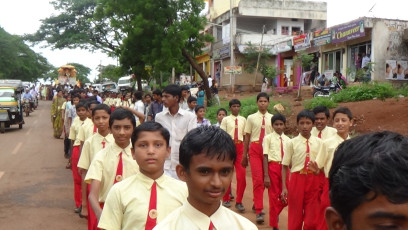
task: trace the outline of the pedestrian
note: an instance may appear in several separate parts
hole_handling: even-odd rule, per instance
[[[80,153],[82,150],[82,148],[85,141],[92,135],[97,133],[97,126],[93,123],[92,116],[92,112],[95,107],[99,104],[99,102],[95,100],[91,100],[86,103],[87,107],[87,116],[91,122],[89,122],[81,126],[78,131],[77,137],[80,141]]]
[[[219,108],[216,113],[217,123],[213,125],[216,127],[220,127],[223,119],[227,116],[227,111],[223,108]]]
[[[320,206],[318,220],[318,225],[317,230],[328,230],[327,225],[325,221],[321,221],[325,219],[325,212],[326,208],[330,207],[329,192],[329,183],[328,179],[329,173],[332,163],[334,153],[338,146],[344,141],[350,138],[349,131],[353,123],[353,118],[350,110],[344,107],[340,107],[334,111],[333,116],[333,125],[337,130],[337,134],[330,138],[324,141],[320,152],[317,154],[316,161],[309,162],[309,169],[313,171],[317,175],[319,175],[320,171],[324,172],[325,177],[323,181],[323,186],[322,191],[320,197]]]
[[[315,126],[312,128],[311,133],[312,135],[321,139],[324,140],[328,139],[334,136],[336,136],[337,132],[336,128],[330,127],[327,124],[330,118],[330,112],[326,106],[317,106],[313,108],[314,118],[315,116],[315,123],[314,121]]]
[[[130,139],[136,124],[135,118],[131,112],[122,108],[117,108],[111,115],[109,121],[109,126],[115,141],[111,145],[107,146],[96,154],[92,161],[85,178],[85,182],[92,185],[91,186],[89,197],[89,202],[99,222],[105,200],[112,185],[139,172],[137,163],[133,160],[131,152],[131,146]]]
[[[194,113],[195,113],[195,108],[197,105],[197,98],[193,96],[190,96],[188,99],[188,107],[187,111]]]
[[[76,104],[76,110],[77,116],[74,120],[71,126],[70,131],[69,138],[71,141],[71,149],[72,157],[71,155],[72,170],[74,185],[74,198],[76,207],[74,211],[77,213],[81,212],[82,199],[81,188],[81,182],[82,180],[77,167],[80,155],[80,141],[78,138],[78,133],[81,126],[85,124],[92,123],[92,122],[87,116],[87,105],[83,101]]]
[[[72,95],[70,94],[66,97],[66,101],[62,106],[62,113],[63,123],[64,143],[64,155],[66,159],[68,159],[70,154],[70,150],[69,131],[71,124],[72,121],[69,116],[71,110],[72,104]]]
[[[264,77],[262,82],[261,91],[262,92],[267,92],[268,83],[268,79],[265,77]]]
[[[55,138],[60,139],[61,135],[62,135],[63,129],[62,106],[65,101],[66,101],[64,97],[63,99],[63,94],[62,90],[58,89],[58,91],[57,95],[54,99],[52,104],[51,113],[53,126],[54,134],[53,134]]]
[[[218,106],[219,104],[220,106],[220,100],[218,94],[218,86],[217,88],[218,84],[216,83],[214,83],[211,88],[213,98],[215,98]]]
[[[317,220],[320,203],[318,197],[320,182],[320,178],[314,174],[308,167],[308,163],[311,161],[315,161],[316,157],[322,146],[322,140],[310,134],[315,120],[314,113],[308,110],[304,110],[297,114],[297,127],[299,131],[299,135],[289,141],[282,162],[282,190],[281,199],[288,202],[288,230],[298,230],[303,228],[305,230],[315,230],[317,227]],[[289,184],[286,183],[289,168],[290,170],[290,177]]]
[[[144,115],[145,110],[145,106],[142,99],[143,99],[143,92],[139,91],[137,91],[132,95],[134,95],[135,101],[133,109],[134,110]],[[144,122],[144,116],[143,119],[140,119],[136,116],[135,115],[136,123],[139,124],[140,124]]]
[[[106,200],[98,227],[102,229],[144,229],[151,230],[169,214],[185,202],[188,194],[187,187],[185,183],[168,176],[164,174],[164,163],[166,159],[170,154],[170,147],[169,143],[170,135],[169,131],[157,122],[149,121],[137,127],[132,136],[132,154],[138,165],[140,172],[130,177],[121,183],[115,184],[111,189]]]
[[[149,94],[146,94],[144,97],[144,103],[145,109],[144,113],[145,117],[145,121],[149,120],[148,119],[148,114],[151,108],[152,98],[153,97]]]
[[[149,111],[148,118],[148,120],[155,120],[155,115],[163,111],[162,94],[162,92],[158,89],[157,89],[152,93],[154,101],[152,103],[151,107]]]
[[[273,115],[269,113],[267,109],[269,105],[269,96],[264,92],[262,92],[257,95],[257,101],[258,111],[255,113],[248,116],[245,128],[244,148],[243,153],[242,166],[247,167],[249,157],[253,187],[253,192],[254,204],[253,208],[256,214],[256,221],[259,225],[264,222],[263,203],[264,181],[263,180],[264,176],[263,167],[263,152],[262,145],[264,137],[272,132],[271,120]]]
[[[268,187],[269,209],[269,225],[275,230],[279,229],[278,222],[279,216],[283,208],[287,206],[286,200],[279,199],[282,192],[282,165],[281,163],[286,149],[286,145],[290,140],[290,138],[284,134],[286,119],[284,115],[280,114],[275,114],[272,118],[271,123],[274,131],[266,136],[265,137],[263,143],[263,150],[264,158],[263,162],[264,176],[264,184],[267,189]]]
[[[82,180],[82,209],[79,217],[87,217],[88,221],[88,230],[96,229],[96,217],[91,208],[88,199],[89,194],[90,190],[90,185],[84,182],[87,171],[94,157],[98,152],[114,142],[114,138],[110,131],[109,126],[109,122],[111,111],[110,107],[105,104],[98,104],[92,111],[92,120],[97,128],[97,132],[89,137],[84,143],[82,148],[80,157],[78,162],[78,166],[79,170]]]
[[[201,86],[200,84],[199,89],[196,95],[197,97],[197,105],[205,106],[204,105],[205,94],[202,84]]]
[[[231,112],[231,114],[223,119],[220,126],[223,130],[229,134],[234,143],[237,155],[236,160],[234,163],[237,184],[236,193],[236,201],[235,208],[240,212],[244,212],[245,208],[242,202],[243,197],[246,186],[245,168],[241,164],[243,156],[243,143],[245,135],[244,129],[245,131],[246,120],[244,117],[239,115],[241,106],[241,102],[237,99],[233,99],[229,101],[229,109]],[[223,197],[223,205],[226,207],[231,207],[231,183],[227,191]]]
[[[169,109],[160,113],[156,117],[156,122],[160,123],[164,127],[170,132],[170,146],[171,148],[170,157],[166,159],[164,166],[165,174],[174,178],[178,179],[176,172],[176,167],[179,163],[179,148],[181,141],[186,134],[197,126],[196,121],[197,121],[195,115],[181,108],[180,109],[181,87],[173,84],[166,86],[163,90],[163,104]]]
[[[177,167],[177,174],[180,179],[186,183],[189,191],[187,201],[180,207],[175,210],[156,226],[155,230],[198,229],[223,229],[252,230],[257,228],[252,222],[238,214],[224,207],[219,203],[231,182],[233,174],[234,163],[236,159],[236,153],[234,144],[230,136],[224,131],[218,128],[211,126],[204,126],[192,130],[185,136],[180,146],[180,163]]]
[[[347,140],[340,144],[334,155],[332,166],[329,173],[330,195],[331,206],[326,211],[326,221],[329,230],[374,229],[407,229],[408,223],[408,180],[406,175],[408,174],[408,139],[402,135],[386,131],[367,134]]]
[[[205,114],[206,112],[204,106],[201,106],[199,105],[195,107],[195,112],[197,119],[197,127],[204,126],[211,126],[211,122],[207,119],[205,118]]]

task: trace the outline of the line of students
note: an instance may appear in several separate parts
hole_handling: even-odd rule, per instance
[[[237,176],[237,199],[235,207],[241,212],[246,211],[242,204],[242,199],[245,188],[245,168],[248,164],[248,153],[249,153],[254,189],[254,209],[257,215],[256,219],[258,223],[263,223],[263,191],[265,186],[269,189],[270,213],[270,226],[277,229],[278,216],[282,209],[289,203],[289,219],[295,219],[294,223],[303,221],[303,216],[291,215],[293,208],[298,213],[303,212],[304,204],[290,205],[300,201],[296,197],[296,192],[301,192],[314,187],[313,195],[321,188],[323,190],[324,181],[315,176],[312,172],[318,173],[319,170],[311,170],[317,168],[325,168],[318,163],[315,165],[308,162],[315,160],[322,147],[322,142],[318,137],[312,138],[311,133],[315,117],[313,113],[303,110],[298,116],[298,127],[301,135],[290,141],[283,133],[285,118],[281,115],[272,116],[268,113],[269,95],[262,93],[257,96],[258,112],[249,116],[247,121],[244,117],[239,116],[240,106],[239,100],[234,99],[229,104],[232,114],[222,120],[220,127],[227,132],[229,138],[227,142],[231,142],[233,146],[235,157],[217,156],[217,161],[231,160]],[[109,118],[109,125],[114,141],[108,139],[107,122],[110,110],[108,106],[98,105],[92,112],[94,124],[92,138],[86,140],[82,149],[81,157],[87,158],[83,164],[77,163],[82,170],[81,174],[86,175],[85,182],[90,183],[89,202],[92,208],[88,208],[88,212],[94,209],[97,219],[105,215],[108,219],[117,218],[117,206],[108,204],[108,212],[114,212],[110,214],[102,214],[103,203],[107,200],[108,193],[114,183],[128,177],[133,177],[142,180],[144,175],[156,181],[156,191],[160,191],[160,183],[161,171],[156,172],[154,178],[142,172],[153,167],[160,169],[158,164],[159,159],[146,157],[146,169],[140,169],[141,165],[137,159],[138,153],[136,144],[139,137],[138,128],[134,131],[136,124],[133,114],[129,111],[124,109],[116,109]],[[194,205],[190,200],[192,189],[197,189],[196,184],[187,182],[191,173],[188,165],[194,161],[190,160],[184,166],[181,160],[183,156],[181,147],[178,156],[169,159],[180,158],[181,165],[175,162],[175,169],[171,168],[177,177],[186,182],[190,192],[188,201],[192,206],[208,216],[216,213],[218,209],[211,213],[205,213],[208,209]],[[165,98],[163,102],[169,109],[165,114],[170,117],[180,114],[178,89],[172,92],[171,88],[163,91]],[[229,183],[223,188],[224,183],[220,183],[215,190],[208,189],[204,186],[203,191],[212,198],[218,197],[218,200],[222,199],[224,205],[230,201],[229,192],[231,188],[231,177]],[[130,189],[135,186],[127,179],[127,185],[124,183],[118,184],[118,190],[115,194],[112,202],[123,202],[125,198],[134,205],[134,197],[121,197],[120,189]],[[162,145],[155,142],[144,141],[140,151],[144,150],[153,157]],[[211,162],[213,156],[209,155],[211,151],[215,151],[214,146],[210,145],[206,142],[199,142],[202,151],[194,154],[199,155],[206,152],[203,157],[209,157],[205,163]],[[181,144],[187,141],[192,134],[199,136],[203,133],[209,135],[215,127],[191,129]],[[157,210],[149,208],[141,211],[146,211],[146,219],[160,219]],[[310,222],[313,227],[317,220],[315,214],[310,217],[311,211],[307,215],[305,210],[305,230]],[[170,137],[167,141],[164,131],[160,131],[168,149],[172,136],[179,138],[170,126]],[[289,165],[292,165],[289,186],[289,196],[287,201],[286,179]],[[310,181],[312,183],[305,183],[306,189],[293,188],[296,180],[305,182]],[[199,174],[204,177],[211,173],[222,177],[217,173],[199,168]],[[148,190],[152,190],[151,181],[147,178],[143,187],[146,188],[145,194],[149,195]],[[102,228],[110,229],[110,221],[99,223]],[[325,133],[326,125],[321,125],[316,127],[320,133]],[[211,223],[217,229],[222,224],[209,218],[216,223]],[[163,120],[163,124],[175,124],[170,120]],[[96,219],[89,229],[96,229]],[[224,133],[220,132],[214,140],[221,142],[218,136]],[[316,199],[312,205],[319,205],[320,201]],[[89,222],[92,222],[91,215],[87,213]],[[291,202],[291,194],[295,196],[295,201]],[[231,217],[234,221],[238,221],[239,217]],[[150,207],[151,203],[147,204],[146,200],[148,195],[143,202]],[[309,161],[301,163],[303,157]],[[300,143],[307,145],[293,147]],[[223,154],[231,154],[226,149]],[[153,124],[140,125],[140,128]],[[155,130],[150,132],[159,132],[159,127]],[[210,184],[216,179],[212,176]],[[170,154],[164,154],[165,160]],[[164,162],[161,169],[164,173]],[[185,169],[179,171],[178,166]],[[225,167],[223,173],[228,174]],[[193,138],[192,142],[200,141]],[[216,207],[220,206],[218,201],[218,205],[211,204]],[[298,229],[296,226],[289,229]],[[202,204],[207,203],[201,199]],[[129,218],[123,217],[122,221]],[[170,153],[171,149],[165,150]],[[278,178],[280,172],[282,177]],[[303,196],[308,198],[304,192]],[[109,141],[110,145],[105,146]],[[283,166],[282,171],[278,170]],[[82,107],[77,105],[77,109]],[[191,210],[188,206],[186,210]],[[134,221],[132,216],[130,221]],[[307,147],[309,143],[309,151]],[[158,200],[160,196],[156,196]],[[120,207],[124,207],[122,203]],[[312,227],[308,229],[316,229]]]

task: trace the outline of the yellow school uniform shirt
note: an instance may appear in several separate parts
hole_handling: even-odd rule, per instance
[[[268,112],[267,111],[264,115],[258,111],[257,113],[252,114],[248,116],[247,121],[245,127],[245,133],[250,134],[251,134],[250,142],[259,141],[260,133],[262,125],[263,116],[265,116],[265,136],[273,132],[273,131],[271,123],[271,119],[273,115]]]
[[[79,116],[76,116],[71,126],[70,130],[69,139],[74,140],[74,142],[73,146],[78,146],[80,145],[80,141],[78,138],[78,134],[80,129],[85,123],[90,121],[91,122],[89,118],[87,118],[83,121],[82,122],[79,118]]]
[[[81,154],[78,163],[78,167],[81,168],[88,170],[89,167],[94,157],[99,151],[103,149],[103,145],[102,142],[105,142],[105,148],[110,144],[114,143],[114,139],[112,134],[110,133],[105,137],[104,137],[98,133],[96,133],[86,140],[82,148]]]
[[[210,222],[212,222],[215,229],[220,230],[257,230],[258,228],[250,221],[241,215],[221,205],[219,207],[215,213],[209,217],[192,206],[189,202],[185,202],[183,206],[180,207],[174,211],[170,214],[153,229],[156,230],[178,230],[182,229],[195,230],[208,230],[209,228]]]
[[[330,138],[336,135],[337,135],[337,129],[327,126],[320,132],[322,132],[321,137],[322,140],[325,140]],[[316,127],[313,127],[311,131],[311,135],[317,137],[318,137],[319,131]]]
[[[92,161],[85,178],[85,182],[89,184],[94,180],[97,180],[101,182],[100,187],[99,198],[99,202],[105,202],[108,193],[110,189],[114,183],[118,164],[119,160],[119,155],[122,151],[123,173],[123,179],[127,178],[139,172],[139,168],[136,162],[133,158],[131,154],[131,143],[124,149],[121,148],[114,142],[103,149],[97,153]]]
[[[89,121],[83,124],[81,128],[79,130],[78,135],[78,139],[83,142],[85,141],[91,136],[96,133],[97,133],[97,129],[94,133],[94,125],[91,119],[89,119]]]
[[[273,133],[269,134],[264,138],[262,146],[263,146],[263,153],[264,155],[268,155],[268,162],[274,161],[275,162],[280,162],[282,161],[281,152],[281,143],[280,138],[282,138],[283,148],[285,154],[286,150],[286,145],[290,140],[291,139],[284,134],[280,135],[275,132],[271,132]]]
[[[239,116],[235,116],[231,114],[223,119],[221,123],[220,128],[227,132],[231,137],[233,139],[234,139],[235,131],[235,120],[238,119],[238,139],[239,141],[243,141],[243,138],[245,134],[245,130],[246,120],[244,117],[237,115]]]
[[[306,143],[307,139],[305,139],[300,133],[298,136],[290,140],[286,146],[286,150],[283,158],[282,165],[288,166],[291,165],[291,172],[297,172],[303,169],[306,157]],[[318,153],[322,147],[322,140],[319,138],[310,135],[309,142],[309,147],[310,151],[309,155],[310,157],[310,161],[315,161],[316,157]]]
[[[106,100],[102,103],[107,105],[110,106],[111,106],[112,101],[111,103],[112,98],[108,97],[104,99]]]
[[[329,172],[330,171],[334,155],[334,153],[337,148],[344,140],[344,139],[337,134],[336,135],[324,141],[323,140],[323,145],[320,152],[318,154],[316,158],[316,162],[319,168],[323,168],[326,178],[328,178]],[[346,139],[350,139],[349,135]]]
[[[115,184],[111,189],[105,202],[104,207],[98,226],[98,228],[113,230],[145,229],[145,225],[149,209],[150,196],[151,192],[151,188],[154,181],[150,178],[141,173],[139,173],[119,183]],[[188,195],[188,191],[185,182],[180,181],[163,174],[163,175],[156,180],[157,201],[156,211],[157,209],[157,223],[161,222],[164,218],[177,208],[182,206],[186,201]]]

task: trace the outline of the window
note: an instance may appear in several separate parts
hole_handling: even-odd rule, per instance
[[[289,35],[289,27],[287,26],[282,26],[281,29],[281,35]]]
[[[292,35],[294,36],[303,34],[302,33],[301,28],[299,27],[292,27]]]

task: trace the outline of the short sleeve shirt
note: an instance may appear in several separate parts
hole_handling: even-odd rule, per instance
[[[232,139],[234,139],[235,129],[235,120],[238,119],[237,121],[238,125],[238,140],[243,141],[243,139],[245,135],[245,130],[246,120],[244,117],[237,115],[239,116],[235,116],[231,114],[223,119],[221,123],[220,127],[230,135]]]
[[[109,134],[105,137],[104,137],[98,133],[96,133],[86,140],[82,148],[80,157],[78,163],[78,167],[84,169],[88,170],[89,167],[95,155],[101,150],[102,150],[105,144],[105,148],[110,144],[114,143],[114,139],[112,134]],[[103,145],[102,142],[106,142]]]
[[[337,135],[337,130],[334,128],[327,126],[321,131],[321,139],[324,140],[325,140]],[[313,127],[311,131],[311,135],[317,137],[318,137],[319,131],[316,127]]]
[[[319,152],[316,158],[316,162],[319,168],[323,168],[326,178],[328,178],[329,172],[330,171],[334,155],[334,153],[337,148],[344,140],[343,138],[336,134],[336,135],[324,141],[323,142],[322,147]],[[347,137],[348,140],[351,137]]]
[[[263,154],[268,156],[268,162],[272,161],[279,162],[283,161],[282,160],[281,145],[281,139],[282,137],[283,151],[285,153],[287,144],[290,140],[291,139],[284,134],[280,135],[275,132],[272,133],[267,135],[264,139],[262,144],[263,146]]]
[[[260,134],[262,125],[263,117],[265,117],[265,136],[273,132],[271,121],[271,119],[273,115],[268,112],[264,114],[258,111],[257,113],[252,114],[248,116],[247,121],[245,127],[245,133],[249,134],[251,135],[250,142],[259,141]]]

